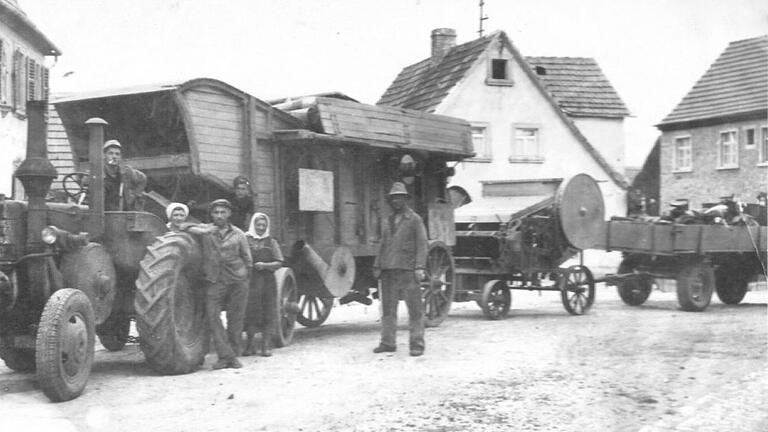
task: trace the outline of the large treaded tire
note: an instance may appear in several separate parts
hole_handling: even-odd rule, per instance
[[[208,335],[205,324],[205,295],[199,270],[202,262],[200,246],[192,237],[184,233],[169,233],[160,237],[148,248],[147,253],[141,261],[134,302],[137,329],[140,337],[140,346],[149,365],[155,370],[164,374],[180,374],[192,372],[201,364],[205,354],[205,339]]]
[[[719,299],[724,303],[730,305],[735,305],[740,303],[743,299],[748,289],[749,277],[745,274],[745,270],[736,265],[721,265],[715,269],[715,290]]]
[[[95,331],[95,318],[93,309],[87,295],[78,289],[64,288],[53,293],[45,305],[37,332],[36,345],[36,364],[38,384],[51,401],[57,402],[70,400],[79,396],[83,391],[90,375],[94,357]]]

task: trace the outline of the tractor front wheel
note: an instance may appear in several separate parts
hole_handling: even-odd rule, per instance
[[[192,237],[184,233],[169,233],[158,238],[153,245],[149,246],[145,257],[141,260],[134,305],[137,328],[140,338],[140,346],[150,366],[157,371],[164,374],[180,374],[192,372],[201,364],[205,354],[205,340],[208,336],[205,320],[205,295],[199,271],[201,264],[201,253],[199,245]]]
[[[38,382],[45,394],[54,402],[70,400],[80,395],[84,389],[90,374],[94,356],[95,332],[94,311],[87,296],[80,290],[65,287],[53,293],[44,307],[36,339],[36,365]]]

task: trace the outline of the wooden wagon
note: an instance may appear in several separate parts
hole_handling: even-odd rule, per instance
[[[703,311],[709,305],[713,291],[716,291],[720,300],[727,304],[737,304],[744,298],[749,282],[765,272],[767,231],[765,226],[755,224],[723,225],[695,225],[665,224],[628,220],[611,220],[606,225],[604,237],[598,246],[609,251],[620,251],[625,254],[616,275],[608,275],[604,280],[617,286],[619,295],[626,304],[636,306],[643,304],[649,297],[655,278],[676,278],[677,297],[681,308],[688,311]]]
[[[335,299],[368,302],[375,286],[371,267],[380,242],[380,227],[390,211],[384,198],[393,181],[404,181],[413,198],[412,207],[424,218],[430,239],[428,279],[423,285],[427,320],[430,325],[438,325],[448,313],[452,296],[453,263],[450,248],[454,243],[453,209],[446,201],[446,179],[453,173],[448,163],[472,156],[469,124],[463,120],[409,110],[361,104],[345,98],[319,97],[286,100],[276,107],[218,80],[196,79],[184,83],[115,90],[62,98],[54,102],[65,133],[53,138],[48,146],[71,149],[71,163],[84,172],[88,158],[85,119],[99,116],[107,121],[106,138],[120,140],[128,164],[148,174],[147,210],[164,217],[163,208],[168,202],[209,201],[232,193],[232,179],[241,174],[252,179],[257,209],[271,216],[273,235],[280,241],[289,271],[277,272],[281,323],[277,343],[280,347],[291,341],[295,319],[307,327],[317,326],[326,321]],[[56,146],[56,140],[67,140],[68,146]]]

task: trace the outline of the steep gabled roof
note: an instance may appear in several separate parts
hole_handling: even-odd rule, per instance
[[[398,75],[376,104],[387,105],[430,112],[434,112],[449,92],[466,74],[475,61],[488,47],[493,40],[499,39],[512,54],[517,62],[539,91],[553,108],[556,114],[586,150],[618,186],[626,189],[628,184],[624,175],[614,169],[587,139],[568,116],[525,59],[514,46],[503,31],[495,31],[487,36],[453,47],[437,65],[432,65],[430,58],[406,67]]]
[[[674,109],[662,121],[658,126],[660,127],[673,124],[746,114],[768,109],[768,35],[731,42],[725,50]]]
[[[495,32],[484,37],[453,47],[437,65],[433,66],[429,58],[404,68],[398,75],[376,104],[379,105],[387,105],[429,112],[433,112],[453,87],[462,79],[478,57],[482,54],[492,40],[498,36],[499,32]]]
[[[577,117],[622,118],[630,115],[629,111],[594,59],[579,57],[526,57],[527,61],[534,69],[538,78],[552,95],[566,114]]]

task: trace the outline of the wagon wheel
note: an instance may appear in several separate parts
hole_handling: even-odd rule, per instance
[[[427,280],[421,281],[422,297],[424,306],[425,326],[434,328],[444,321],[450,310],[454,295],[454,261],[449,249],[444,243],[438,241],[430,244],[427,256]]]
[[[640,276],[633,276],[621,281],[617,282],[617,291],[624,303],[631,306],[638,306],[643,304],[648,298],[651,292],[653,284],[653,278]],[[618,274],[627,274],[634,273],[637,266],[636,260],[630,257],[623,259],[618,269]]]
[[[333,306],[333,298],[325,297],[319,297],[311,293],[303,292],[298,295],[298,308],[299,312],[295,319],[304,327],[313,328],[318,326],[325,322],[329,315]]]
[[[678,302],[682,310],[689,311],[704,311],[710,303],[712,294],[714,290],[714,272],[709,262],[704,261],[685,264],[679,272],[676,281]]]
[[[494,320],[498,320],[506,317],[509,311],[511,303],[511,295],[510,290],[505,281],[499,280],[491,280],[484,285],[481,297],[480,304],[484,314],[489,319]]]
[[[749,277],[736,265],[729,264],[719,266],[715,271],[715,289],[719,298],[723,303],[731,305],[739,304],[743,299],[746,293],[748,287]]]
[[[590,270],[586,266],[576,265],[568,268],[560,275],[559,285],[561,293],[561,300],[566,310],[573,315],[582,315],[587,312],[594,302],[595,294],[595,285],[593,276]]]
[[[79,172],[74,172],[65,176],[62,180],[62,188],[67,195],[69,197],[78,204],[83,204],[86,199],[88,191],[88,181],[90,177],[89,173]]]
[[[275,271],[274,276],[276,280],[276,314],[277,320],[273,342],[276,347],[284,347],[290,344],[292,340],[298,309],[296,302],[297,298],[296,283],[293,272],[290,268],[284,267]]]

